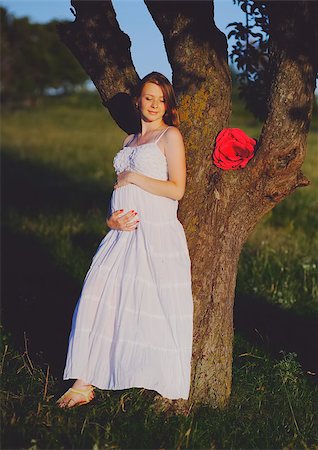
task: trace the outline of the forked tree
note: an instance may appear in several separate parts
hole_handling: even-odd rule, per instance
[[[260,219],[277,204],[296,189],[310,183],[300,170],[306,151],[306,140],[311,120],[318,53],[316,27],[318,17],[316,1],[268,1],[270,28],[270,57],[271,83],[267,116],[257,143],[256,154],[244,169],[223,171],[212,164],[211,155],[217,134],[228,125],[231,113],[231,76],[228,64],[226,36],[214,24],[214,5],[211,1],[144,1],[156,25],[162,34],[168,59],[172,69],[172,82],[176,93],[186,150],[187,166],[187,184],[186,193],[180,202],[178,216],[185,229],[191,258],[194,305],[194,331],[190,399],[174,401],[174,409],[204,405],[222,407],[227,404],[231,392],[232,370],[233,314],[234,295],[239,257],[244,243]],[[133,64],[130,51],[131,40],[119,27],[111,1],[103,0],[95,1],[71,0],[75,21],[61,24],[58,29],[61,39],[76,57],[94,83],[103,103],[119,126],[128,133],[136,131],[136,119],[131,101],[132,89],[139,79]]]

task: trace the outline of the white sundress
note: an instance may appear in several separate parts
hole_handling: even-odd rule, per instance
[[[178,201],[150,193],[133,184],[129,184],[113,190],[110,204],[111,212],[122,209],[126,212],[133,209],[138,212],[139,226],[132,231],[110,230],[101,241],[85,279],[73,316],[63,379],[81,379],[97,388],[117,390],[139,387],[156,391],[164,397],[172,399],[189,399],[193,328],[193,302],[191,284],[191,264],[184,229],[177,217]],[[125,170],[135,171],[156,179],[168,180],[167,160],[157,144],[167,127],[155,141],[133,147],[125,146],[116,155],[113,162],[117,174]]]

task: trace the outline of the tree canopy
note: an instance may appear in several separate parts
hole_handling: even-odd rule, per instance
[[[7,12],[6,8],[0,7],[1,25],[1,53],[2,57],[1,72],[1,102],[8,102],[12,101],[17,102],[31,100],[46,93],[48,88],[61,88],[63,92],[72,91],[75,87],[84,83],[89,78],[80,65],[65,46],[61,43],[56,32],[57,21],[52,21],[46,24],[31,24],[28,17],[16,18]]]

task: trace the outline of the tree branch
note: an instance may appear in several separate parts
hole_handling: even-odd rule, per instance
[[[227,41],[225,36],[216,26],[214,22],[214,8],[213,1],[144,1],[154,21],[162,33],[168,58],[173,71],[173,84],[178,97],[181,92],[193,93],[209,78],[216,75],[216,69],[215,59],[219,60],[216,68],[222,68],[222,73],[217,77],[225,77],[229,83],[229,75],[227,61]]]
[[[245,195],[237,200],[236,208],[240,210],[240,216],[248,217],[249,228],[245,226],[242,238],[246,239],[261,217],[298,187],[305,186],[310,183],[301,171],[301,166],[304,160],[306,151],[306,140],[311,119],[314,93],[318,51],[317,46],[315,19],[315,12],[318,6],[310,1],[278,1],[268,3],[270,18],[270,45],[271,51],[270,60],[272,81],[269,101],[268,116],[264,124],[256,150],[256,154],[245,169],[240,171],[236,174],[222,174],[222,178],[237,179]]]
[[[317,3],[309,1],[268,2],[268,7],[270,19],[270,45],[271,51],[270,60],[272,75],[271,93],[269,100],[269,113],[260,136],[258,153],[254,162],[260,172],[266,170],[271,177],[266,186],[271,187],[277,177],[284,177],[288,174],[297,174],[305,157],[306,147],[306,139],[311,121],[317,64],[317,40],[315,34],[317,14]],[[286,187],[286,193],[294,187],[290,180]]]
[[[92,80],[100,94],[103,103],[109,110],[113,118],[122,129],[128,133],[136,131],[137,123],[137,117],[131,101],[131,94],[139,78],[133,65],[130,52],[131,42],[127,34],[120,30],[111,1],[105,0],[94,1],[84,0],[72,0],[71,4],[75,9],[75,21],[62,23],[58,25],[57,29],[62,41],[76,57]]]

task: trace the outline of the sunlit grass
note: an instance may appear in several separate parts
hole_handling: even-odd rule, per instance
[[[112,158],[116,152],[125,134],[118,128],[94,95],[95,101],[94,107],[86,107],[86,99],[80,102],[77,97],[71,97],[64,99],[48,99],[40,106],[31,110],[18,110],[14,112],[4,113],[2,119],[2,145],[4,149],[8,149],[21,159],[31,159],[64,171],[72,178],[92,179],[105,181],[113,176]]]

